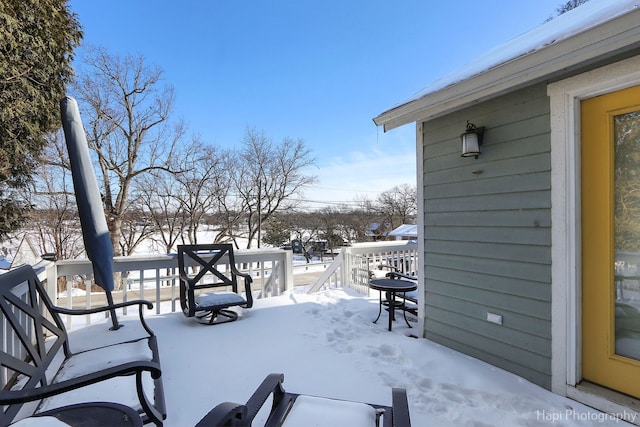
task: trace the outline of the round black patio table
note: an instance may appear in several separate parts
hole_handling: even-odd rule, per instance
[[[392,323],[395,319],[395,309],[400,307],[403,311],[404,319],[407,325],[411,328],[406,316],[404,293],[413,291],[417,289],[417,284],[414,282],[405,280],[384,278],[385,279],[376,279],[370,280],[369,287],[372,289],[380,291],[379,304],[379,311],[378,316],[372,323],[376,323],[379,319],[381,315],[383,305],[388,306],[389,317],[388,326],[388,330],[392,332]],[[402,293],[403,295],[402,301],[396,301],[396,294]],[[382,292],[386,292],[386,301],[383,302],[382,297]]]

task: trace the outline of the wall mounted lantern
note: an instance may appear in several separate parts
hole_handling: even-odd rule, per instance
[[[466,130],[463,134],[460,135],[462,143],[462,152],[461,157],[474,157],[477,159],[480,153],[480,147],[482,143],[484,127],[477,128],[474,124],[467,121]]]

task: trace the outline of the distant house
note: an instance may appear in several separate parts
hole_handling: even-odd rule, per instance
[[[11,267],[11,260],[6,258],[5,257],[0,255],[0,270],[9,270]]]
[[[7,270],[25,264],[35,265],[41,258],[37,255],[38,252],[26,233],[21,239],[14,253],[8,253],[4,256],[0,255],[0,270]]]
[[[366,235],[371,238],[372,241],[386,240],[390,229],[390,224],[386,223],[371,223],[367,232]]]
[[[626,196],[638,198],[617,177],[621,170],[640,176],[632,167],[640,148],[640,1],[592,0],[493,50],[460,71],[438,81],[413,98],[380,114],[373,120],[387,131],[412,122],[416,124],[418,165],[418,243],[425,267],[419,271],[420,297],[419,318],[427,338],[517,374],[552,391],[612,413],[637,413],[640,403],[640,262],[635,235],[626,240],[618,237],[634,221],[616,214],[615,200]],[[467,122],[483,129],[479,158],[461,156],[461,134],[467,133]]]
[[[418,237],[417,226],[416,224],[402,224],[402,225],[392,230],[389,234],[389,240],[417,240]]]
[[[11,267],[15,267],[24,264],[29,264],[34,265],[41,259],[37,254],[38,252],[35,247],[30,238],[25,234],[22,239],[19,245],[13,258]]]

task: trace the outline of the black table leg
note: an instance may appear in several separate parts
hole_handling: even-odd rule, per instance
[[[382,302],[382,292],[379,292],[379,312],[377,318],[372,322],[375,323],[376,323],[379,319],[381,315],[382,307],[383,303]]]
[[[389,304],[388,309],[389,309],[389,313],[388,330],[392,332],[392,323],[395,319],[395,292],[388,292],[387,295],[387,300]]]

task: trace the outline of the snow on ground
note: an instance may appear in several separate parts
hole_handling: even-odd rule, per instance
[[[618,426],[626,424],[576,402],[551,393],[517,376],[427,340],[407,337],[413,331],[401,320],[395,322],[393,333],[386,330],[386,311],[376,325],[371,322],[378,314],[378,294],[365,297],[350,290],[334,289],[307,296],[300,287],[280,297],[256,300],[253,308],[242,311],[239,321],[217,326],[205,326],[186,318],[180,312],[147,316],[149,324],[158,336],[168,414],[165,427],[191,427],[212,408],[223,401],[245,402],[266,375],[272,372],[285,373],[285,389],[301,393],[391,405],[391,387],[407,388],[412,423],[413,427],[434,426]],[[83,346],[93,344],[100,335],[115,336],[134,332],[135,327],[130,325],[117,332],[107,332],[108,324],[100,323],[71,332],[71,342],[82,342]],[[116,400],[122,394],[105,385],[99,385],[94,399]],[[91,393],[83,389],[76,399],[91,399]],[[68,393],[58,404],[72,403],[73,399]],[[264,411],[257,417],[264,422]]]

